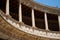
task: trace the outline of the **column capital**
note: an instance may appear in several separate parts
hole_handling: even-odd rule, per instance
[[[19,0],[19,5],[21,2],[21,0]]]

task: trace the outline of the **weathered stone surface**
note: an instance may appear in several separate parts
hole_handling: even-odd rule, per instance
[[[8,23],[0,16],[0,33],[4,34],[4,36],[5,34],[7,38],[6,39],[13,40],[54,40],[56,39],[52,39],[40,37],[33,35],[28,34],[24,32],[17,29]],[[8,36],[9,37],[7,37],[7,36]]]

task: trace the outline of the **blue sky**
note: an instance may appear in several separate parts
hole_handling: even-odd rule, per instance
[[[43,4],[47,4],[45,5],[56,7],[60,8],[60,0],[34,0],[37,2]]]

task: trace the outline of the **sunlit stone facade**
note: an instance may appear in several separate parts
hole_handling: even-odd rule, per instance
[[[37,36],[41,37],[45,37],[49,39],[58,39],[59,40],[60,38],[60,16],[59,12],[60,14],[60,9],[59,8],[55,8],[47,6],[45,6],[41,4],[39,4],[31,0],[12,0],[14,1],[10,0],[0,0],[0,16],[8,23],[14,27],[18,30],[19,30],[28,34],[30,34],[34,36],[34,34],[37,38]],[[36,39],[38,40],[40,38]],[[8,28],[8,30],[9,30],[9,29]],[[12,40],[13,40],[13,39],[12,38]]]

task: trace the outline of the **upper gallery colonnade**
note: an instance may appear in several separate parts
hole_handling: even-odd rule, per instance
[[[36,27],[35,24],[36,26],[35,21],[35,17],[34,13],[35,15],[34,10],[35,9],[31,8],[31,12],[32,22],[32,27]],[[22,5],[23,4],[19,3],[19,22],[23,22],[22,19]],[[48,30],[49,30],[48,25],[47,14],[47,12],[44,12],[44,16],[45,24],[45,29]],[[6,15],[10,15],[9,8],[9,0],[7,0],[6,3]],[[58,15],[59,27],[59,31],[60,29],[60,15]]]

